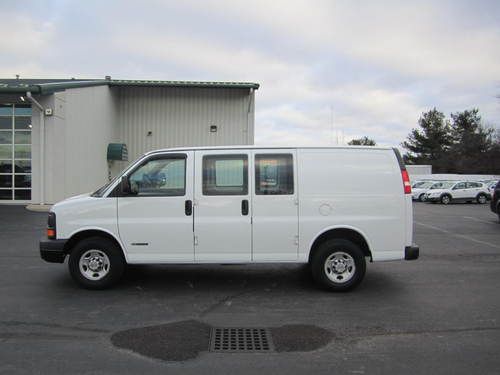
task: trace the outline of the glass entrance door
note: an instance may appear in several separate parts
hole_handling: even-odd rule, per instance
[[[31,117],[32,111],[30,105],[4,104],[0,104],[0,202],[5,201],[27,201],[31,200]]]

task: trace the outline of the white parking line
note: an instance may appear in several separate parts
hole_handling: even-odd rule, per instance
[[[468,240],[477,243],[489,246],[495,248],[500,249],[500,246],[495,244],[480,240],[478,240],[469,236],[465,235],[456,234],[450,231],[431,225],[415,221],[414,220],[415,224],[422,226],[451,235],[451,236]]]
[[[491,224],[496,224],[495,220],[488,221],[475,218],[476,217],[463,216],[463,218],[469,219],[477,222],[481,222]]]

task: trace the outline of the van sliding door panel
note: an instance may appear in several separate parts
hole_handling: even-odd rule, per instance
[[[253,219],[253,243],[252,260],[257,262],[262,261],[292,261],[298,259],[298,206],[296,156],[296,150],[279,149],[281,150],[253,150],[254,167],[254,181],[252,195],[253,207],[252,211]]]
[[[224,150],[208,151],[195,151],[195,195],[194,218],[195,246],[195,261],[200,262],[251,262],[251,199],[249,187],[251,183],[249,156],[249,152],[234,150]]]

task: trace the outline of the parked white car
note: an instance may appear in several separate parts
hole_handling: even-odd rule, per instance
[[[457,202],[461,201],[470,202],[476,201],[477,203],[484,204],[491,196],[486,185],[480,182],[461,181],[457,182],[447,182],[440,188],[429,190],[425,196],[425,200],[431,202],[440,202],[443,204],[448,204],[452,202]]]
[[[69,254],[69,270],[74,280],[83,287],[94,289],[105,288],[118,280],[127,264],[264,263],[268,262],[309,263],[315,280],[330,290],[345,291],[359,284],[364,277],[366,259],[372,261],[409,260],[418,258],[419,248],[412,243],[412,209],[409,177],[399,152],[395,149],[378,147],[296,148],[214,147],[169,149],[149,152],[128,167],[121,175],[94,193],[71,198],[54,205],[49,213],[47,239],[40,242],[41,257],[46,261],[62,263]]]
[[[412,199],[415,200],[422,202],[425,200],[425,194],[431,186],[435,184],[435,182],[433,181],[424,181],[426,182],[421,182],[413,185],[412,188]]]
[[[500,181],[493,181],[488,183],[488,189],[491,197],[492,195],[493,197],[493,194],[495,190],[495,188],[499,182]]]

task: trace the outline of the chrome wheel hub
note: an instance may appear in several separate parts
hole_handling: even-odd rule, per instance
[[[104,277],[108,274],[110,267],[110,263],[109,259],[105,253],[99,250],[93,249],[85,252],[81,257],[79,261],[79,268],[82,275],[86,278],[93,281],[102,279]]]
[[[325,261],[324,267],[325,273],[330,280],[335,283],[344,283],[350,280],[354,275],[356,268],[354,260],[351,255],[347,253],[339,251],[332,254],[328,257]]]

